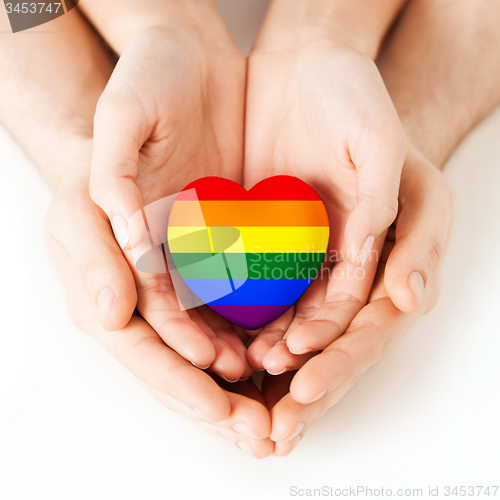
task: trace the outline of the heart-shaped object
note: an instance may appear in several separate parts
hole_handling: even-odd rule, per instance
[[[330,230],[326,209],[320,197],[308,184],[293,176],[276,176],[261,181],[248,191],[233,181],[216,177],[206,177],[189,184],[176,198],[169,215],[168,230],[168,245],[174,263],[180,275],[188,287],[200,300],[226,319],[246,329],[258,329],[278,318],[298,300],[317,275],[327,250]]]

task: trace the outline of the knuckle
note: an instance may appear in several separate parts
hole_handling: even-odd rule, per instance
[[[375,363],[378,359],[382,358],[394,343],[393,338],[389,331],[383,329],[380,325],[369,319],[364,319],[362,320],[354,320],[351,325],[350,331],[350,335],[354,336],[358,339],[357,342],[362,345],[370,345],[370,357],[369,366]]]
[[[319,308],[319,306],[309,306],[305,307],[297,308],[294,318],[301,320],[306,320],[311,318],[318,312]]]
[[[340,368],[340,371],[346,375],[346,379],[351,377],[357,373],[357,365],[353,357],[347,350],[340,348],[334,348],[333,351],[335,355],[335,364],[337,368]]]
[[[88,202],[89,194],[79,188],[73,188],[71,189],[60,189],[56,195],[47,213],[45,222],[47,231],[53,235],[59,234],[69,228],[71,233],[74,228],[74,220],[82,220],[82,217],[87,218],[89,214]]]
[[[429,235],[422,239],[420,243],[422,250],[426,266],[427,269],[432,270],[436,268],[440,261],[443,250],[443,246],[438,237]]]
[[[102,201],[105,199],[106,187],[106,183],[96,178],[96,175],[92,175],[90,180],[89,187],[89,194],[93,202],[98,205],[101,206]]]
[[[93,289],[97,280],[96,278],[99,274],[101,267],[99,263],[97,258],[92,254],[87,254],[83,259],[80,264],[80,273],[82,277],[84,285],[89,292],[94,293]],[[92,297],[95,299],[97,297]]]
[[[111,115],[115,115],[121,108],[121,106],[127,103],[127,95],[119,87],[111,85],[111,82],[102,93],[96,105],[95,122],[97,123]]]
[[[381,221],[385,229],[391,225],[397,217],[399,206],[398,194],[391,195],[383,194],[385,195],[376,196],[373,194],[367,195],[366,194],[358,199],[358,204],[365,202],[370,211],[371,215]]]
[[[344,293],[339,293],[327,294],[325,298],[325,302],[334,306],[343,305],[341,304],[351,303],[359,307],[361,307],[365,304],[358,298],[352,294],[347,292],[342,292]]]
[[[189,326],[191,321],[189,317],[184,316],[180,310],[175,311],[173,310],[169,310],[166,315],[166,316],[159,320],[154,322],[155,329],[167,344],[169,344],[169,340],[173,338],[172,335],[173,332],[178,332],[178,336],[182,336],[182,332],[186,331]]]
[[[384,205],[382,211],[382,215],[388,227],[396,219],[398,212],[399,205],[397,196],[393,196],[388,199]]]
[[[137,283],[137,290],[139,295],[155,295],[164,296],[170,294],[174,291],[172,283],[168,280],[165,279],[165,275],[156,274],[146,277],[142,277]]]

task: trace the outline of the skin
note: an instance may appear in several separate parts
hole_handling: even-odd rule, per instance
[[[299,355],[317,352],[342,335],[356,315],[367,302],[387,228],[395,219],[398,208],[398,192],[403,162],[406,155],[406,138],[395,109],[374,60],[387,30],[402,6],[402,2],[383,2],[383,9],[371,2],[291,2],[280,0],[273,3],[249,59],[246,132],[245,183],[250,186],[263,177],[285,173],[302,178],[317,190],[327,207],[331,228],[324,278],[313,286],[285,317],[261,331],[249,350],[249,360],[254,368],[278,375],[297,366]],[[418,308],[423,290],[415,289],[414,278],[423,286],[421,275],[409,279],[409,275],[395,282],[388,292],[399,298],[398,308],[411,313]],[[361,253],[367,261],[359,271],[358,249],[363,248],[370,234],[374,241]]]
[[[388,28],[403,5],[402,0],[384,0],[376,3],[365,0],[350,2],[343,0],[275,0],[271,5],[249,58],[245,151],[245,184],[251,186],[264,176],[287,173],[303,178],[319,191],[327,206],[332,226],[332,247],[341,252],[344,259],[359,267],[369,248],[369,242],[380,237],[395,219],[400,175],[406,152],[406,138],[398,117],[373,60]]]
[[[200,423],[204,428],[225,438],[258,457],[268,456],[273,450],[273,443],[269,440],[270,416],[263,399],[251,381],[238,384],[238,393],[227,391],[230,384],[197,368],[165,344],[156,331],[138,313],[114,332],[105,329],[100,321],[95,301],[95,282],[108,280],[135,291],[134,277],[126,260],[114,237],[107,216],[90,198],[89,187],[92,152],[92,126],[97,102],[110,76],[112,67],[107,54],[76,9],[50,24],[51,35],[38,37],[17,35],[1,37],[0,44],[1,77],[0,112],[3,124],[31,156],[56,193],[46,222],[46,238],[50,253],[65,288],[70,316],[75,325],[101,342],[116,358],[142,381],[155,397],[167,406]],[[231,327],[204,311],[192,312],[192,321],[204,326],[203,314],[219,333]],[[127,295],[126,307],[134,308],[138,297]],[[60,84],[60,77],[66,77],[62,93]]]
[[[117,3],[111,1],[103,8],[94,2],[87,2],[84,8],[87,15],[121,57],[97,105],[94,127],[94,145],[90,183],[90,196],[108,215],[133,274],[137,288],[137,310],[158,333],[165,343],[197,367],[210,369],[225,379],[231,381],[249,377],[253,371],[246,358],[246,350],[238,335],[228,323],[213,330],[202,318],[192,319],[187,312],[181,310],[166,266],[163,273],[143,273],[137,270],[131,251],[140,240],[143,233],[142,219],[130,219],[146,205],[175,193],[200,176],[217,175],[241,182],[245,73],[245,58],[235,47],[213,7],[207,2],[127,2],[115,9]],[[110,331],[126,324],[133,310],[123,304],[136,291],[110,280],[99,283],[97,305],[102,324]],[[129,233],[124,238],[117,234],[118,219]]]
[[[245,69],[241,54],[236,51],[210,2],[201,0],[161,2],[108,1],[105,5],[91,0],[83,6],[86,15],[121,57],[97,108],[90,191],[92,199],[104,210],[113,224],[116,237],[134,271],[134,263],[128,252],[140,239],[143,232],[131,216],[149,203],[179,190],[195,178],[205,175],[219,175],[241,182],[242,171]],[[329,58],[331,78],[324,80],[323,88],[309,95],[313,101],[344,81],[346,93],[352,80],[359,82],[359,106],[351,111],[341,90],[336,93],[337,99],[329,106],[340,116],[348,115],[352,127],[330,126],[323,139],[323,149],[329,149],[329,136],[337,136],[335,159],[316,168],[317,178],[329,170],[328,181],[322,185],[293,166],[290,173],[306,179],[327,199],[332,224],[339,230],[330,243],[357,267],[376,237],[379,249],[385,232],[396,216],[399,180],[406,149],[404,132],[377,70],[368,56],[357,58],[335,42],[318,50],[319,36],[308,36],[308,50],[301,51],[302,62],[314,55],[312,74]],[[206,334],[176,309],[176,299],[168,273],[145,276],[133,271],[138,287],[138,310],[168,345],[199,367],[209,367],[229,381],[248,377],[252,370],[245,357],[237,357],[243,352],[236,336]],[[270,92],[258,93],[257,83],[266,72],[252,69],[258,54],[255,50],[250,62],[246,127],[245,185],[252,185],[264,176],[288,172],[280,166],[296,154],[292,147],[278,153],[276,169],[261,167],[270,163],[269,153],[259,142],[259,134],[268,137],[267,150],[272,151],[277,140],[272,135],[280,114],[269,110],[269,102],[278,103],[275,93],[283,92],[283,82],[278,82]],[[332,9],[323,1],[314,2],[313,17],[329,12],[330,29],[364,11],[363,38],[378,46],[385,30],[401,7],[402,1],[387,0],[377,9],[364,0],[352,10],[346,2],[338,1]],[[102,283],[98,306],[104,326],[113,328],[107,316],[128,319],[129,312],[119,304],[128,291]],[[296,14],[299,26],[308,21],[310,4],[277,2],[263,32],[262,38],[281,29],[271,26],[284,12]],[[276,65],[276,56],[266,60],[284,79],[295,66],[296,56],[291,51],[285,68]],[[365,303],[375,270],[373,265],[358,293],[360,306]],[[345,328],[359,308],[346,308],[342,324]],[[300,160],[307,154],[307,136],[302,141]],[[315,130],[325,128],[326,112],[316,124]],[[316,158],[300,163],[303,170],[310,169]],[[262,57],[270,42],[258,41]],[[298,115],[288,120],[292,124],[302,117]],[[296,138],[292,136],[282,141],[285,145]],[[348,72],[355,76],[350,80],[345,77]],[[279,109],[286,110],[286,105],[279,104]],[[347,60],[352,68],[344,68]]]
[[[344,332],[353,318],[366,303],[376,271],[376,256],[381,250],[387,228],[396,218],[401,170],[406,153],[406,138],[397,114],[377,68],[369,55],[360,53],[348,37],[351,30],[342,33],[335,25],[325,34],[323,29],[310,32],[311,19],[302,19],[303,12],[284,26],[279,22],[298,5],[279,2],[271,10],[250,56],[247,98],[245,173],[245,186],[252,186],[262,178],[282,174],[294,175],[308,182],[321,196],[326,206],[331,226],[328,257],[325,265],[326,277],[333,269],[332,257],[336,258],[335,279],[321,281],[328,286],[326,292],[322,287],[323,305],[312,318],[308,292],[295,308],[295,319],[290,327],[276,329],[276,323],[264,328],[249,350],[249,360],[255,369],[265,369],[273,375],[294,367],[293,355],[318,350],[325,342],[330,343]],[[292,334],[287,343],[281,342],[304,318],[304,310],[312,323]],[[363,257],[370,258],[359,271],[358,252],[371,237],[373,247],[364,248]],[[289,325],[294,316],[292,311],[278,323]],[[275,30],[284,32],[285,41],[277,42]],[[322,11],[318,9],[316,22],[323,22]],[[371,43],[378,46],[382,31]]]
[[[343,396],[368,368],[384,355],[421,315],[429,311],[436,303],[439,291],[441,265],[451,233],[453,206],[450,190],[439,169],[466,132],[500,102],[500,73],[491,71],[491,67],[500,67],[500,52],[494,50],[484,51],[484,46],[499,47],[500,35],[495,27],[500,19],[500,11],[494,3],[486,0],[472,4],[465,1],[453,2],[453,10],[446,2],[417,0],[411,3],[383,48],[378,60],[379,67],[401,118],[411,145],[401,180],[399,215],[388,236],[368,303],[356,316],[345,333],[312,359],[295,359],[298,372],[281,375],[278,382],[269,376],[263,391],[272,408],[272,440],[276,441],[274,455],[287,455],[312,424]],[[395,285],[407,276],[410,270],[418,270],[424,278],[425,286],[421,304],[416,311],[404,313],[395,305],[404,305]],[[309,402],[326,390],[326,394],[315,401]],[[438,43],[440,50],[429,50]],[[462,29],[467,24],[470,30]]]
[[[118,276],[133,280],[127,263],[115,241],[106,214],[91,201],[88,189],[92,123],[87,118],[93,115],[98,97],[110,73],[109,62],[81,19],[64,30],[58,19],[57,38],[65,31],[68,37],[31,45],[20,36],[1,41],[2,61],[2,86],[0,111],[4,124],[34,158],[57,189],[57,196],[47,224],[49,246],[64,283],[73,320],[80,327],[94,336],[149,387],[154,396],[168,406],[200,422],[205,428],[226,438],[257,456],[286,455],[311,425],[406,331],[417,317],[433,306],[438,293],[439,269],[449,232],[452,209],[448,188],[440,173],[419,151],[439,151],[446,158],[450,148],[498,99],[494,91],[500,87],[489,69],[498,62],[491,53],[481,61],[474,43],[478,33],[459,30],[471,12],[465,2],[461,2],[463,17],[449,16],[449,9],[440,8],[436,2],[425,8],[421,2],[415,2],[426,13],[407,11],[394,32],[379,58],[381,70],[402,119],[411,144],[401,180],[399,218],[382,255],[389,255],[385,272],[381,266],[366,306],[358,313],[344,335],[334,341],[320,354],[311,358],[298,357],[295,367],[301,370],[278,376],[266,376],[261,396],[250,381],[229,385],[197,369],[167,346],[150,325],[137,315],[120,331],[112,332],[105,329],[99,319],[92,280],[107,275],[111,281]],[[420,271],[425,279],[425,292],[415,312],[404,313],[391,302],[397,290],[404,291],[398,307],[405,308],[408,269]],[[57,81],[39,77],[53,72],[30,71],[33,62],[8,55],[33,53],[39,48],[40,67],[66,68],[72,84],[66,87],[64,99],[56,98]],[[441,66],[457,72],[449,80],[449,72],[427,79],[409,95],[405,90],[423,69],[415,63],[406,68],[404,58],[424,56],[427,70]],[[295,321],[305,320],[324,304],[324,284],[318,283],[309,295],[311,307],[296,311]],[[498,46],[493,30],[489,33],[483,26],[498,26],[498,19],[492,19],[495,9],[485,12],[478,6],[476,18],[481,37]],[[453,117],[445,128],[455,130],[453,141],[446,142],[435,132],[419,142],[416,130],[433,130],[433,124],[443,117]],[[441,52],[429,51],[425,43],[436,43],[438,28],[448,24],[451,32],[460,33],[463,38],[449,37]],[[25,101],[13,101],[12,81],[25,85]],[[455,57],[464,53],[464,47],[468,47],[467,64],[456,68]],[[474,83],[474,92],[470,94],[456,82]],[[449,94],[451,89],[456,95],[437,101],[433,96]],[[319,390],[330,391],[312,403]],[[486,77],[479,83],[474,80],[478,73]],[[79,19],[76,12],[62,19]],[[76,50],[65,52],[72,40]],[[456,118],[470,117],[466,125]],[[466,99],[454,100],[465,91]],[[275,325],[282,335],[286,327]],[[399,286],[391,286],[392,275]],[[439,23],[430,22],[438,14]],[[215,320],[204,315],[210,325]],[[271,411],[272,423],[264,402]],[[22,134],[28,128],[33,134]],[[47,147],[56,143],[57,149]]]

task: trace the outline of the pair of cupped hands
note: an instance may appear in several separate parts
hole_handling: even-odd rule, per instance
[[[78,327],[94,336],[122,363],[139,378],[159,401],[258,457],[287,455],[310,428],[408,329],[419,316],[434,307],[439,291],[439,269],[451,226],[452,212],[449,191],[440,171],[407,144],[403,128],[375,63],[346,44],[318,37],[300,45],[274,46],[272,38],[256,45],[248,61],[225,37],[204,38],[188,29],[155,27],[140,31],[129,41],[97,105],[93,140],[81,144],[81,165],[70,170],[61,184],[47,219],[47,236],[50,250],[65,286],[71,318]],[[311,185],[324,201],[331,225],[329,253],[323,266],[332,271],[315,280],[298,302],[285,315],[259,331],[248,332],[228,322],[205,306],[188,311],[181,310],[168,274],[147,274],[136,270],[131,251],[138,237],[128,219],[145,205],[183,189],[191,181],[206,176],[220,176],[234,180],[249,189],[261,179],[280,174],[294,175]],[[252,379],[253,370],[266,371],[259,388]]]

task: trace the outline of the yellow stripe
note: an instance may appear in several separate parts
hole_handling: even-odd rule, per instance
[[[292,252],[326,252],[329,238],[329,227],[314,227],[211,227],[210,235],[207,227],[169,227],[168,232],[169,248],[172,253],[220,253],[225,251],[235,253],[258,253],[267,252],[271,253]],[[238,231],[241,236],[241,242],[236,240],[238,236]]]
[[[210,245],[212,255],[215,255],[213,240],[209,225],[208,227],[207,225],[208,234]]]

